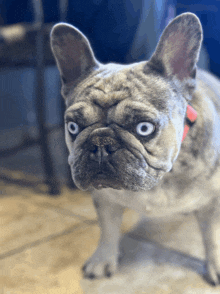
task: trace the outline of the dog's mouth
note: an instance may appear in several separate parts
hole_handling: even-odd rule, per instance
[[[108,158],[105,158],[105,161],[100,162],[96,160],[91,160],[90,153],[87,154],[83,153],[82,157],[78,156],[75,162],[70,162],[73,178],[74,181],[78,188],[82,190],[96,189],[99,190],[105,188],[110,188],[118,190],[122,189],[131,191],[148,190],[155,186],[160,178],[159,171],[155,169],[149,165],[145,162],[141,155],[139,157],[134,154],[130,151],[124,148],[120,149],[112,155],[109,154]]]
[[[103,170],[99,171],[95,174],[93,176],[91,180],[91,186],[92,186],[96,189],[108,188],[121,189],[121,184],[116,176],[110,173]]]

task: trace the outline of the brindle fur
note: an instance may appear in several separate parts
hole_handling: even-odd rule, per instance
[[[135,209],[151,218],[160,218],[178,214],[194,213],[198,219],[203,236],[206,253],[206,279],[216,286],[220,281],[220,247],[215,236],[220,219],[218,210],[220,186],[218,180],[220,173],[219,165],[220,141],[220,84],[217,78],[202,70],[196,70],[202,39],[202,30],[199,20],[194,14],[186,13],[174,19],[166,28],[153,55],[149,61],[129,65],[109,64],[103,65],[96,60],[88,41],[82,33],[72,26],[62,23],[55,26],[51,34],[51,45],[62,79],[62,94],[66,103],[66,142],[70,153],[69,160],[74,181],[80,189],[91,191],[99,219],[101,230],[100,242],[96,251],[83,268],[85,276],[93,278],[113,274],[117,268],[118,258],[118,246],[120,234],[120,226],[124,207]],[[198,118],[181,144],[186,113],[186,108],[189,101],[198,114]],[[141,137],[136,132],[136,125],[141,121],[149,121],[155,123],[155,132],[146,137]],[[73,136],[68,132],[67,125],[70,120],[79,125],[79,134]],[[99,178],[98,172],[100,169],[105,172],[105,178]]]

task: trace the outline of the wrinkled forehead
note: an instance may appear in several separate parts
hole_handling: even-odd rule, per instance
[[[82,86],[80,90],[74,98],[74,103],[83,102],[88,102],[106,109],[123,101],[128,99],[134,101],[150,105],[160,111],[160,110],[165,111],[169,105],[170,90],[167,83],[162,78],[151,75],[146,75],[141,67],[141,63],[136,66],[130,67],[126,66],[108,70],[108,69],[97,73],[89,82]]]

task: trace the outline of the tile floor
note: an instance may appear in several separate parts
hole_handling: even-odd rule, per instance
[[[99,230],[95,212],[89,195],[78,191],[74,192],[64,188],[60,197],[54,198],[47,196],[41,188],[36,191],[30,188],[13,185],[2,181],[0,185],[0,214],[1,232],[0,261],[0,294],[24,294],[28,293],[37,294],[106,294],[139,294],[143,293],[154,294],[205,294],[220,293],[220,287],[214,288],[206,284],[202,278],[204,252],[201,243],[201,237],[194,219],[189,217],[183,221],[168,222],[159,226],[149,222],[147,226],[145,221],[133,228],[138,219],[138,215],[134,212],[129,210],[125,212],[122,229],[123,233],[120,246],[123,255],[118,272],[113,278],[92,281],[82,278],[81,267],[97,246],[99,235]]]

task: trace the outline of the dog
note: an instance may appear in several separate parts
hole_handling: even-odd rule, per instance
[[[172,20],[165,29],[151,58],[147,61],[126,65],[110,63],[105,65],[97,61],[87,38],[74,26],[64,23],[55,24],[51,32],[51,46],[62,80],[62,95],[66,102],[65,121],[65,136],[69,154],[68,160],[74,182],[79,189],[90,191],[97,213],[101,231],[98,248],[83,268],[85,277],[92,278],[110,277],[117,270],[119,250],[120,227],[125,206],[131,208],[148,217],[154,219],[193,213],[197,218],[203,237],[206,255],[205,270],[205,277],[209,283],[217,286],[220,282],[220,246],[216,239],[217,229],[220,222],[219,209],[219,196],[220,186],[218,182],[220,175],[219,161],[220,157],[220,82],[216,77],[196,67],[199,56],[203,35],[201,24],[196,15],[191,13],[183,13]]]

